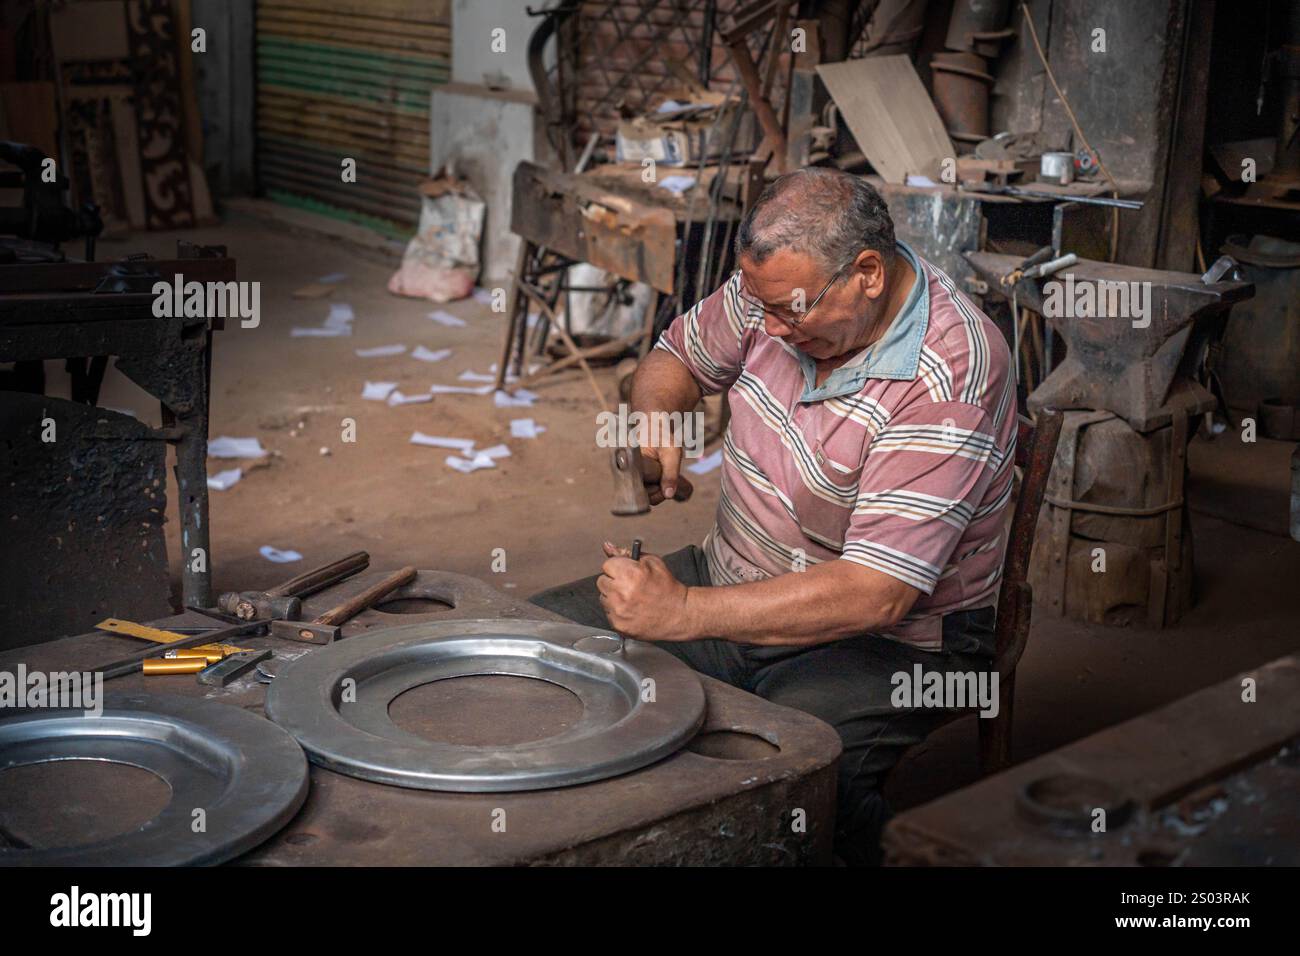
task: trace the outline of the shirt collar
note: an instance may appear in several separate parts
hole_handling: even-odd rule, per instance
[[[869,378],[900,380],[912,380],[918,375],[920,354],[929,319],[929,297],[927,276],[919,258],[908,244],[899,239],[896,243],[897,250],[906,257],[915,274],[914,283],[899,313],[881,338],[832,372],[820,387],[816,387],[816,361],[784,341],[780,342],[798,361],[805,374],[805,387],[800,402],[820,401],[857,393]]]

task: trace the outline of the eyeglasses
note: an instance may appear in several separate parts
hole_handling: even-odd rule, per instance
[[[802,317],[792,309],[771,306],[746,291],[743,284],[744,276],[742,271],[738,296],[747,306],[758,309],[767,315],[771,315],[783,324],[792,328],[799,328],[831,287],[856,260],[856,257],[841,266],[813,300],[802,312]]]

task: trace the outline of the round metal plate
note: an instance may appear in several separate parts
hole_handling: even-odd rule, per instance
[[[138,767],[158,775],[171,789],[171,800],[162,812],[137,830],[85,845],[34,849],[0,847],[0,865],[159,866],[216,864],[233,858],[267,840],[294,816],[308,795],[309,764],[293,738],[271,722],[235,706],[181,696],[144,694],[106,694],[102,716],[86,716],[81,710],[22,708],[0,718],[0,771],[21,766],[67,760],[109,761]],[[203,809],[206,832],[194,832],[195,809]]]
[[[511,620],[461,620],[411,624],[351,638],[291,662],[268,688],[266,714],[296,737],[314,763],[354,777],[411,788],[471,792],[521,791],[566,786],[610,777],[643,767],[677,751],[695,734],[705,718],[705,697],[697,675],[681,661],[651,645],[628,641],[625,649],[617,636],[574,624]],[[505,675],[543,680],[567,689],[582,702],[582,715],[572,727],[546,739],[500,746],[476,746],[427,740],[399,728],[389,716],[389,703],[407,690],[444,679],[481,675]],[[506,696],[499,706],[513,706]]]

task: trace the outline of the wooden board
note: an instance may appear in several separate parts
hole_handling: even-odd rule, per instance
[[[147,213],[138,143],[138,131],[135,113],[129,99],[117,97],[111,100],[111,114],[117,148],[117,158],[126,215],[132,228],[143,229],[147,223]]]
[[[523,237],[576,261],[588,262],[630,280],[644,282],[660,292],[672,294],[674,280],[676,221],[671,211],[602,189],[581,176],[555,173],[528,162],[521,162],[514,173],[510,229]]]
[[[57,130],[58,120],[54,84],[48,81],[0,83],[0,101],[2,101],[6,128],[5,136],[10,140],[34,146],[40,149],[49,157],[59,158]]]
[[[896,864],[1011,865],[1130,865],[1146,863],[1149,856],[1177,856],[1188,850],[1201,831],[1212,837],[1215,829],[1171,829],[1164,824],[1168,812],[1203,802],[1199,795],[1229,786],[1233,776],[1267,764],[1300,733],[1300,655],[1288,655],[1203,689],[1152,712],[1100,732],[895,817],[887,827],[884,842],[887,860]],[[1106,832],[1074,835],[1036,821],[1021,808],[1027,786],[1060,775],[1079,775],[1105,783],[1134,802],[1133,820],[1108,826]],[[1243,700],[1245,678],[1254,681],[1254,702]]]
[[[49,12],[51,40],[55,57],[58,62],[70,61],[125,59],[129,54],[125,6],[123,0],[108,2],[101,0],[77,0],[71,3],[57,5]]]
[[[817,70],[863,152],[885,181],[892,184],[904,184],[908,173],[936,177],[941,159],[955,157],[955,152],[938,113],[907,55],[866,58],[816,66]]]

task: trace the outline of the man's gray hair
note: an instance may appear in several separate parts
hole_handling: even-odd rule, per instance
[[[743,219],[736,238],[736,259],[743,255],[760,264],[780,249],[809,255],[830,273],[848,264],[864,247],[878,251],[888,265],[896,250],[893,223],[885,203],[877,191],[862,178],[835,169],[812,167],[782,175],[769,185]]]

